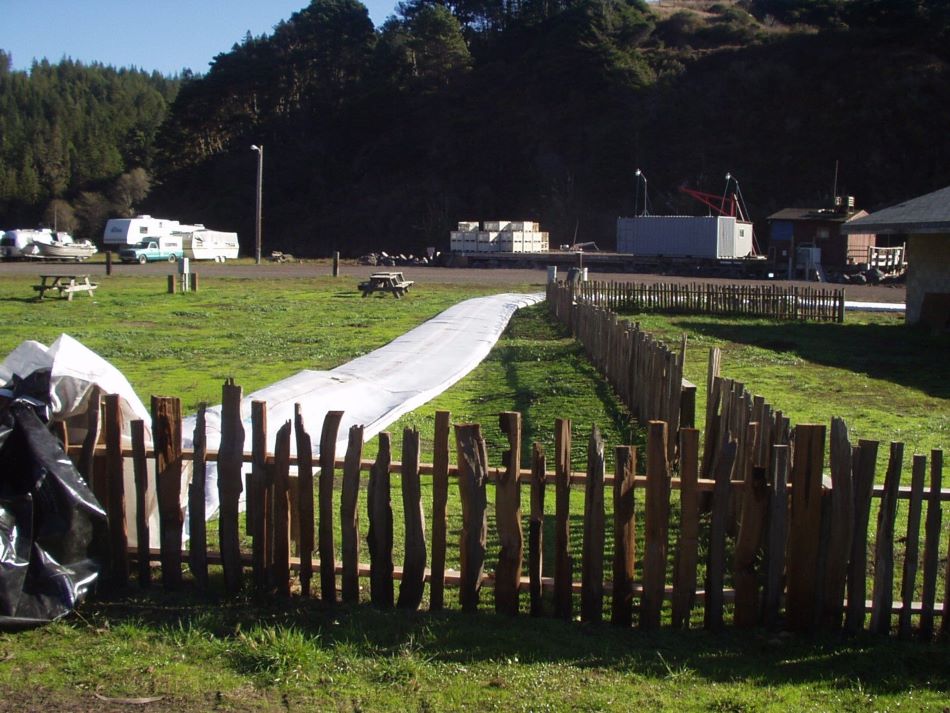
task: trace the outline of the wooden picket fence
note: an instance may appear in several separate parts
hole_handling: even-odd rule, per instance
[[[199,414],[192,450],[183,449],[180,400],[152,398],[153,449],[146,451],[143,421],[131,422],[132,449],[121,449],[122,419],[117,396],[106,396],[101,420],[91,408],[88,440],[71,452],[109,514],[112,560],[106,585],[126,587],[134,561],[140,586],[150,584],[152,559],[160,559],[163,587],[181,588],[185,558],[193,587],[209,588],[209,564],[221,563],[225,588],[234,594],[249,585],[261,592],[311,597],[313,575],[320,575],[319,597],[327,603],[360,601],[360,577],[369,579],[369,601],[378,608],[419,609],[428,583],[430,610],[444,608],[446,586],[457,586],[461,610],[476,610],[483,586],[493,588],[495,611],[572,618],[578,602],[581,620],[598,623],[607,611],[612,624],[650,629],[666,624],[679,628],[700,617],[708,629],[763,625],[806,631],[825,629],[864,630],[870,611],[870,631],[889,634],[894,613],[900,638],[932,639],[937,617],[946,635],[950,569],[945,573],[943,603],[937,601],[942,504],[950,499],[950,490],[941,490],[942,451],[930,454],[930,487],[924,488],[928,458],[915,455],[911,487],[899,488],[903,445],[893,443],[883,488],[873,488],[878,443],[850,444],[843,421],[831,423],[830,482],[822,483],[827,434],[823,425],[771,426],[770,448],[763,448],[759,423],[744,423],[745,441],[735,438],[731,415],[718,412],[718,443],[704,477],[698,429],[683,427],[674,435],[664,421],[648,422],[643,475],[637,475],[637,448],[616,446],[613,475],[605,473],[605,445],[596,429],[589,435],[586,472],[571,472],[571,421],[556,420],[552,471],[540,445],[533,445],[530,468],[521,468],[521,416],[511,411],[499,416],[508,443],[499,467],[491,467],[479,424],[454,425],[455,465],[451,464],[452,429],[449,412],[437,412],[431,463],[422,464],[418,431],[403,431],[402,462],[392,461],[390,434],[380,434],[376,459],[363,460],[363,428],[351,427],[343,459],[334,452],[342,411],[329,412],[322,425],[318,463],[311,460],[312,440],[299,414],[279,428],[271,451],[266,442],[266,403],[253,403],[251,433],[245,435],[240,416],[241,388],[229,381],[223,388],[222,441],[217,453],[205,448],[203,409]],[[209,461],[218,464],[219,552],[209,551],[204,519],[205,473]],[[146,509],[149,459],[154,465],[160,523],[160,550],[150,551]],[[909,502],[900,597],[894,600],[897,501]],[[129,550],[124,507],[125,468],[134,473],[137,547]],[[459,570],[446,569],[449,507],[461,511]],[[240,548],[238,503],[244,464],[250,464],[246,515],[251,551]],[[190,539],[183,549],[182,472],[188,462],[193,466],[189,489]],[[872,582],[867,582],[868,528],[873,498],[879,498]],[[572,541],[570,491],[584,490],[581,541]],[[544,544],[545,498],[554,483],[554,548]],[[488,487],[495,487],[494,524],[500,549],[488,553]],[[391,474],[398,473],[404,516],[400,534],[393,516]],[[432,509],[424,507],[421,477],[432,477]],[[522,526],[521,488],[529,488],[527,538]],[[921,517],[926,504],[922,574],[918,570]],[[396,534],[403,536],[403,562],[397,567],[393,552]],[[678,440],[676,468],[668,456],[670,437]],[[339,491],[340,561],[334,536]],[[295,522],[297,556],[291,557],[291,522]],[[606,547],[606,527],[613,527],[613,551]],[[290,457],[291,438],[296,439],[298,458]],[[452,479],[458,483],[458,498],[450,497]]]
[[[840,288],[817,288],[796,286],[695,283],[666,283],[648,284],[629,282],[592,281],[573,284],[557,283],[559,289],[575,290],[576,301],[616,311],[657,311],[661,312],[760,317],[781,320],[844,321],[845,291]]]

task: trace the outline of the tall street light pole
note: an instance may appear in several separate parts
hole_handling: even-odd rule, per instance
[[[261,264],[261,222],[262,200],[262,180],[263,158],[263,146],[253,145],[250,148],[258,153],[257,183],[256,198],[256,231],[255,254],[256,264]]]

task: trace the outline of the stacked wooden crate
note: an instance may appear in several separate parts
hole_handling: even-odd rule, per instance
[[[483,221],[480,230],[477,222],[465,221],[459,222],[459,230],[450,232],[450,248],[452,252],[486,252],[525,253],[548,252],[548,233],[540,231],[538,222],[497,220],[499,221]]]

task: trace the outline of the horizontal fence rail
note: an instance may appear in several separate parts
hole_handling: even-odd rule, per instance
[[[702,478],[699,431],[683,427],[676,435],[678,461],[669,460],[669,424],[651,419],[642,455],[629,445],[614,448],[614,473],[605,473],[605,445],[595,427],[587,442],[587,467],[581,475],[571,472],[571,421],[557,420],[552,460],[535,443],[529,469],[520,467],[521,418],[514,412],[499,415],[508,446],[499,467],[491,467],[479,424],[451,424],[449,412],[437,412],[431,463],[423,468],[418,431],[404,429],[401,463],[392,461],[390,433],[380,433],[376,459],[362,459],[362,428],[352,427],[342,459],[334,451],[342,412],[330,412],[321,427],[319,461],[310,459],[311,438],[300,417],[279,427],[272,445],[266,442],[266,403],[254,402],[250,434],[241,427],[240,386],[224,384],[221,447],[215,454],[205,449],[203,412],[199,416],[192,451],[183,450],[180,401],[170,398],[152,398],[153,450],[145,450],[142,421],[131,423],[132,450],[121,449],[122,417],[115,396],[106,396],[101,419],[89,414],[90,437],[70,450],[110,516],[112,564],[103,586],[125,586],[134,562],[140,585],[149,585],[153,559],[161,562],[161,586],[172,589],[190,586],[209,588],[208,566],[220,564],[229,593],[248,587],[281,595],[318,596],[328,604],[361,601],[359,579],[368,579],[369,602],[383,608],[419,609],[428,585],[430,610],[444,607],[445,586],[457,587],[459,604],[465,612],[477,608],[484,588],[492,587],[495,611],[508,614],[527,613],[596,622],[607,616],[617,626],[688,626],[700,616],[708,629],[762,625],[800,630],[872,631],[926,639],[948,628],[947,571],[941,604],[938,593],[942,490],[942,451],[915,457],[906,532],[896,532],[902,445],[892,444],[884,488],[874,492],[877,442],[850,443],[843,421],[833,421],[829,435],[823,425],[799,425],[766,450],[757,447],[758,422],[746,424],[747,440],[735,439],[727,418],[707,476]],[[210,552],[203,524],[205,475],[211,461],[218,465],[220,549]],[[143,508],[154,486],[160,514],[160,549],[151,550]],[[248,551],[240,547],[238,502],[246,470]],[[191,536],[183,549],[183,481],[187,485]],[[460,542],[458,569],[447,567],[446,552],[450,535]],[[124,512],[126,469],[133,476],[135,512]],[[873,545],[868,533],[873,499],[880,501]],[[420,486],[422,475],[431,478],[432,504],[423,503]],[[449,532],[447,512],[461,513],[461,530]],[[125,522],[135,523],[138,545],[129,549]],[[401,497],[403,520],[394,519],[392,497]],[[554,523],[554,544],[545,544],[545,523]],[[904,542],[902,572],[895,568],[898,543]],[[821,479],[826,458],[831,468],[830,483]],[[543,503],[553,487],[554,514]],[[298,456],[290,458],[290,438],[296,439]],[[576,500],[584,500],[579,526]]]
[[[844,322],[845,291],[840,288],[818,288],[795,286],[694,283],[645,283],[597,281],[592,280],[571,284],[554,282],[550,290],[573,290],[577,302],[616,311],[636,311],[759,317],[781,320]]]

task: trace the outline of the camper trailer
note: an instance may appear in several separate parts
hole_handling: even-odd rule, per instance
[[[119,250],[151,241],[176,240],[181,243],[185,257],[196,260],[215,260],[234,259],[238,257],[239,247],[237,233],[211,230],[200,224],[183,224],[176,220],[154,218],[148,215],[141,215],[133,218],[117,218],[109,219],[104,229],[103,240],[105,248]]]
[[[222,262],[228,259],[237,259],[239,252],[238,234],[234,232],[225,232],[199,228],[192,231],[181,231],[174,234],[181,236],[184,250],[185,257],[196,260],[211,260]]]

